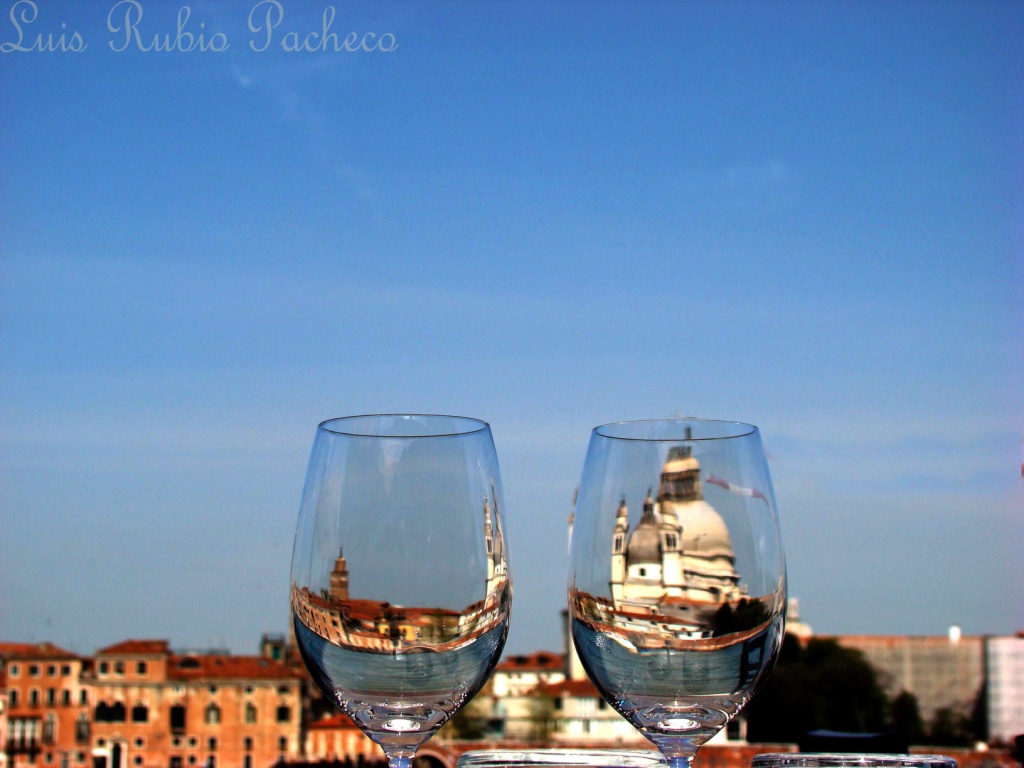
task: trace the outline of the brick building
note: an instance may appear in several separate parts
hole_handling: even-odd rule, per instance
[[[301,753],[301,680],[297,673],[277,661],[263,657],[172,653],[164,640],[131,640],[99,650],[95,656],[92,686],[94,703],[91,748],[94,768],[183,768],[202,765],[206,768],[263,768],[282,760],[296,759]]]
[[[84,681],[88,674],[89,660],[51,644],[0,643],[0,672],[5,680],[6,702],[4,720],[2,760],[6,768],[85,768],[89,762],[90,712],[89,690]]]

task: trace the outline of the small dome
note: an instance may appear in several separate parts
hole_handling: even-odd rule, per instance
[[[628,565],[641,564],[645,563],[660,564],[661,560],[660,539],[657,526],[653,519],[644,519],[637,527],[629,537],[626,554],[626,561]]]

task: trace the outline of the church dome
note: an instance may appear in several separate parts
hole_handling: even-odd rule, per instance
[[[626,553],[626,560],[628,565],[643,564],[661,564],[661,554],[659,533],[656,523],[651,519],[645,519],[640,522],[629,538]]]
[[[720,514],[704,500],[677,503],[663,502],[666,510],[671,509],[675,514],[681,527],[681,549],[685,554],[707,557],[735,557],[728,527]]]

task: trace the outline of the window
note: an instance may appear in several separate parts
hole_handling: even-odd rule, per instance
[[[131,722],[136,723],[148,723],[148,708],[142,704],[138,704],[131,709]]]
[[[57,675],[57,667],[54,663],[47,666],[47,675],[52,677]]]
[[[61,668],[61,676],[71,676],[71,666],[67,664],[63,664]]]
[[[9,672],[11,677],[19,677],[20,673],[20,668],[18,664],[11,664],[9,667]]]
[[[95,720],[98,722],[120,722],[122,723],[126,721],[126,708],[123,702],[117,702],[113,705],[109,705],[104,702],[100,702],[96,707],[95,712]]]
[[[46,702],[48,706],[55,706],[57,699],[57,691],[53,688],[48,688],[46,694]]]
[[[251,703],[247,703],[245,707],[244,720],[245,724],[255,724],[257,721],[257,708]]]
[[[213,685],[209,686],[208,690],[210,694],[216,694],[217,692],[217,686]]]
[[[133,764],[137,766],[139,766],[143,765],[143,757],[140,755],[135,755],[133,758]]]
[[[207,757],[206,766],[208,768],[216,768],[216,758],[214,755],[210,755]]]
[[[286,695],[290,693],[290,688],[287,686],[279,686],[277,690],[279,695]]]
[[[101,661],[99,664],[99,672],[102,676],[108,674],[109,670],[109,663],[105,661]]]
[[[39,677],[39,666],[31,663],[28,667],[28,675],[31,677]]]
[[[18,690],[10,690],[9,695],[9,705],[12,709],[18,705]]]
[[[69,706],[71,703],[71,691],[66,689],[62,691],[61,698],[61,704],[64,706]]]
[[[219,724],[221,720],[221,712],[219,707],[215,704],[210,704],[205,711],[205,722],[208,724]]]
[[[90,737],[90,719],[86,713],[81,713],[76,720],[75,733],[75,741],[80,744],[87,743]]]
[[[49,765],[53,763],[53,756],[52,752],[46,752],[44,756],[44,762]]]
[[[211,736],[208,740],[207,747],[209,751],[216,751],[217,747],[217,739]]]
[[[79,700],[79,704],[84,706],[88,704],[88,696],[87,691],[84,689],[80,691]]]
[[[245,751],[251,751],[253,747],[253,741],[252,737],[244,737],[243,743]]]
[[[43,723],[43,729],[42,736],[44,743],[51,744],[54,742],[56,729],[56,717],[52,714],[48,714]]]
[[[125,661],[115,661],[114,666],[114,673],[117,675],[124,675],[125,671]]]
[[[280,705],[276,711],[276,721],[279,723],[285,723],[289,722],[291,717],[290,708],[286,705]]]
[[[243,768],[253,768],[252,754],[245,754],[243,762]]]
[[[147,667],[147,663],[144,661],[138,661],[136,664],[136,674],[139,676],[146,676],[148,670]]]
[[[28,702],[30,706],[39,706],[39,693],[40,693],[38,689],[33,688],[29,692],[29,700]]]
[[[181,734],[185,731],[186,715],[186,708],[181,704],[170,707],[170,725],[172,734]]]
[[[134,747],[139,748],[144,747],[145,743],[144,738],[140,737],[136,737],[133,742]]]
[[[278,750],[282,752],[287,751],[288,746],[288,742],[287,737],[283,736],[278,738]]]
[[[176,756],[171,756],[170,761],[170,768],[182,768],[182,760],[181,756],[175,755]]]
[[[86,760],[86,753],[81,751],[76,754],[76,761],[79,763],[84,763]]]
[[[191,765],[195,765],[196,763],[196,756],[194,755],[189,755],[188,758],[188,764]]]

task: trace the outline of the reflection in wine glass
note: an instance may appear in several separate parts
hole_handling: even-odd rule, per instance
[[[769,672],[780,647],[785,603],[785,569],[771,485],[757,430],[747,425],[691,419],[605,425],[593,432],[578,499],[573,529],[569,599],[573,638],[584,667],[603,696],[678,766],[687,765],[697,750],[739,712]]]
[[[390,415],[335,419],[319,425],[309,465],[293,553],[291,604],[296,639],[310,674],[325,694],[383,749],[393,767],[407,768],[417,749],[482,687],[497,661],[507,634],[511,594],[502,526],[500,478],[488,425],[476,420],[444,416]]]

